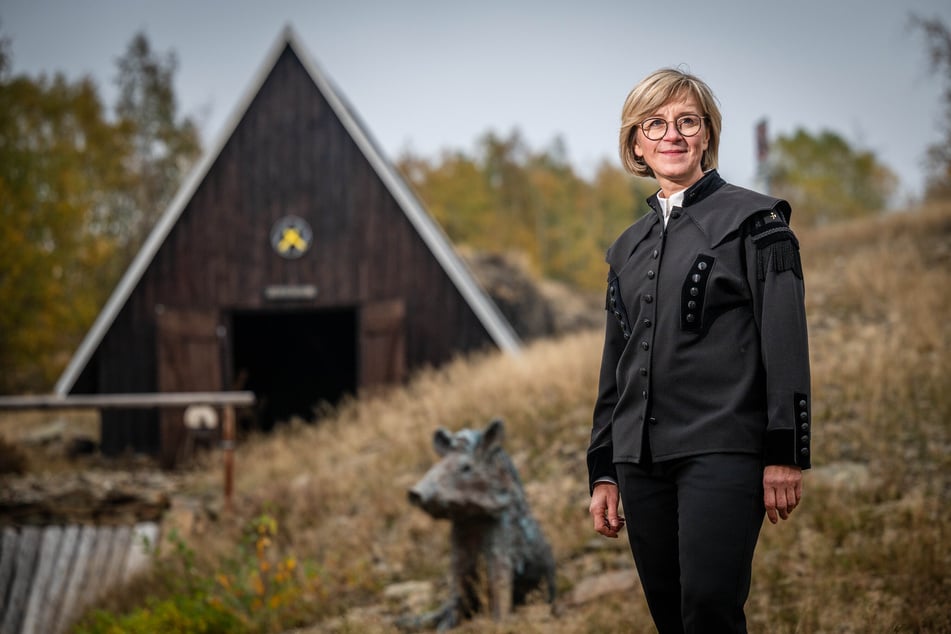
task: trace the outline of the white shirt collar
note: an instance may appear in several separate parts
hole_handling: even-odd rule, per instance
[[[681,190],[674,193],[668,198],[664,198],[661,193],[658,193],[657,199],[661,205],[663,213],[663,219],[665,227],[666,227],[671,211],[674,207],[682,207],[684,196],[686,190]]]

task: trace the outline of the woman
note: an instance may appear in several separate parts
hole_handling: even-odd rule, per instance
[[[624,524],[617,507],[623,504],[631,548],[651,613],[659,632],[746,632],[744,605],[749,592],[752,559],[764,512],[773,524],[786,519],[802,500],[802,470],[810,467],[810,387],[803,281],[797,241],[788,226],[790,206],[784,201],[728,184],[716,172],[721,116],[711,89],[696,76],[666,68],[647,76],[628,95],[621,114],[620,153],[626,171],[655,178],[661,189],[647,201],[653,211],[625,230],[608,251],[607,321],[599,386],[587,459],[594,530],[607,537],[616,537]]]

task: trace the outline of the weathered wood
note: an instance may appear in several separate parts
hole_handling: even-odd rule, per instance
[[[104,592],[122,582],[127,571],[131,552],[134,570],[141,570],[149,564],[148,558],[158,534],[158,524],[144,523],[137,527],[139,534],[148,536],[150,547],[132,543],[133,526],[65,526],[28,527],[18,530],[6,527],[0,535],[0,568],[4,601],[0,602],[0,631],[4,634],[57,634],[64,631],[81,611]]]
[[[41,538],[41,529],[36,527],[26,527],[20,530],[20,537],[17,549],[13,580],[6,603],[6,611],[0,628],[0,632],[18,633],[20,628],[25,613],[30,590],[33,581],[36,559],[38,554]]]
[[[60,547],[53,568],[53,572],[47,594],[49,598],[49,608],[43,615],[38,631],[54,634],[60,632],[60,622],[65,620],[63,602],[75,559],[75,552],[80,536],[80,525],[67,525],[63,530]]]
[[[158,391],[162,393],[189,390],[213,391],[222,385],[221,369],[222,342],[217,333],[218,315],[216,310],[164,307],[157,315],[157,351]],[[159,431],[160,442],[159,459],[163,467],[172,468],[182,459],[186,442],[186,430],[183,423],[183,409],[164,408],[159,415],[160,424]]]
[[[98,526],[90,554],[89,561],[81,594],[78,601],[78,608],[83,609],[97,599],[101,593],[107,589],[102,582],[107,575],[106,565],[110,557],[110,550],[113,546],[112,541],[114,533],[114,526]]]
[[[361,386],[366,388],[402,382],[406,375],[406,359],[405,326],[406,314],[405,305],[402,300],[390,300],[386,301],[369,303],[363,306],[360,312],[360,362],[359,373]]]
[[[102,583],[104,588],[112,588],[118,585],[122,580],[122,576],[125,560],[129,550],[131,542],[132,528],[131,526],[124,525],[115,527],[112,540],[112,546],[110,550],[109,560],[106,565]]]
[[[80,602],[83,591],[83,584],[87,583],[86,573],[89,566],[89,561],[95,541],[96,526],[81,526],[78,541],[75,548],[73,564],[66,587],[64,589],[56,631],[62,631],[75,619],[81,606]]]
[[[244,391],[234,392],[194,392],[73,395],[62,397],[54,395],[4,396],[0,398],[0,410],[61,409],[128,409],[182,407],[195,404],[243,406],[252,406],[256,400],[253,392]]]
[[[45,613],[50,612],[50,606],[58,602],[59,598],[48,594],[53,581],[52,577],[62,541],[63,531],[62,527],[56,526],[47,526],[42,531],[42,537],[36,569],[30,591],[25,615],[19,634],[50,634],[43,621]]]
[[[12,584],[15,571],[16,556],[19,539],[19,534],[13,527],[5,527],[0,534],[0,599],[4,599],[7,595],[7,591]],[[2,624],[6,613],[6,605],[5,601],[0,601],[0,624]]]

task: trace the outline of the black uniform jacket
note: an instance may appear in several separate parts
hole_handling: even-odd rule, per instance
[[[608,250],[607,322],[598,393],[588,454],[589,484],[606,477],[616,480],[615,462],[640,463],[645,440],[655,462],[714,451],[762,454],[765,463],[810,467],[810,380],[802,271],[797,240],[787,224],[791,211],[787,202],[728,184],[713,170],[686,191],[682,208],[673,209],[665,230],[656,194],[647,201],[654,211],[629,227]]]

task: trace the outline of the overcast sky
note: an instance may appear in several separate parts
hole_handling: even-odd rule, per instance
[[[620,108],[628,91],[639,79],[659,67],[682,65],[708,82],[719,98],[724,117],[720,154],[720,173],[738,185],[755,185],[754,125],[766,117],[771,137],[804,128],[812,134],[831,129],[856,148],[871,151],[901,177],[902,200],[923,190],[923,157],[943,115],[939,77],[930,71],[922,34],[909,28],[909,14],[941,19],[951,28],[951,3],[947,0],[746,0],[693,1],[431,0],[0,0],[0,34],[10,39],[14,74],[64,73],[70,78],[93,75],[107,104],[114,101],[115,63],[137,31],[143,31],[158,52],[174,51],[180,62],[175,84],[182,112],[198,120],[206,146],[221,135],[223,127],[286,24],[294,29],[305,48],[341,90],[391,159],[407,149],[432,158],[445,148],[473,152],[476,139],[489,130],[505,135],[517,127],[534,149],[544,149],[559,135],[566,144],[571,163],[586,177],[603,158],[619,166],[616,145]]]

